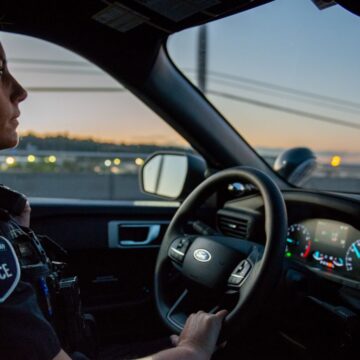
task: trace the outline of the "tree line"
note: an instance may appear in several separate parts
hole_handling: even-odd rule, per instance
[[[20,136],[22,137],[17,149],[22,150],[41,150],[64,151],[110,152],[129,152],[150,153],[161,150],[178,151],[187,151],[182,147],[161,145],[161,146],[154,144],[119,144],[115,143],[98,141],[90,138],[86,139],[80,139],[72,137],[67,134],[63,134],[40,136],[33,133]],[[192,150],[188,149],[186,150],[190,151]]]

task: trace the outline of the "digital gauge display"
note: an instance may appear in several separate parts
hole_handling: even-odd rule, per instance
[[[319,265],[328,269],[339,269],[345,268],[345,264],[344,249],[346,248],[349,226],[339,223],[331,221],[318,221],[316,227],[314,239],[314,251],[312,255],[312,260]]]
[[[352,281],[360,281],[360,231],[349,224],[329,219],[309,219],[301,222],[292,224],[288,229],[286,243],[286,250],[285,257],[293,259],[315,269],[326,273],[334,278],[338,277],[347,278]]]

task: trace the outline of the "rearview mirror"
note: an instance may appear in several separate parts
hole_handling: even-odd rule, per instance
[[[146,160],[141,170],[141,187],[143,192],[174,200],[183,200],[200,182],[204,180],[205,176],[206,165],[204,160],[198,156],[190,154],[174,153],[155,153]]]

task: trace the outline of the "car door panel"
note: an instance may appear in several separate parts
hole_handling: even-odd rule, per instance
[[[157,315],[153,300],[153,273],[159,245],[169,222],[177,208],[177,204],[150,203],[94,201],[54,200],[34,200],[32,202],[32,228],[38,233],[47,235],[68,251],[69,271],[79,277],[82,299],[85,312],[89,312],[95,316],[101,338],[105,341],[118,341],[119,337],[124,341],[132,339],[144,339],[161,334],[164,330]],[[146,243],[150,237],[152,242]],[[109,236],[113,231],[113,237]]]

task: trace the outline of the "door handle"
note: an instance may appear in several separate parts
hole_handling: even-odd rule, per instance
[[[147,228],[148,228],[148,233],[146,239],[143,241],[125,240],[121,240],[120,238],[120,244],[123,246],[131,246],[148,245],[152,243],[159,236],[161,227],[160,224],[155,224],[151,225],[123,225],[123,227]]]
[[[159,246],[160,237],[162,236],[163,230],[169,223],[169,221],[143,221],[140,220],[136,221],[110,221],[108,224],[108,242],[109,248],[121,248],[150,247]],[[156,244],[152,243],[156,242]]]

